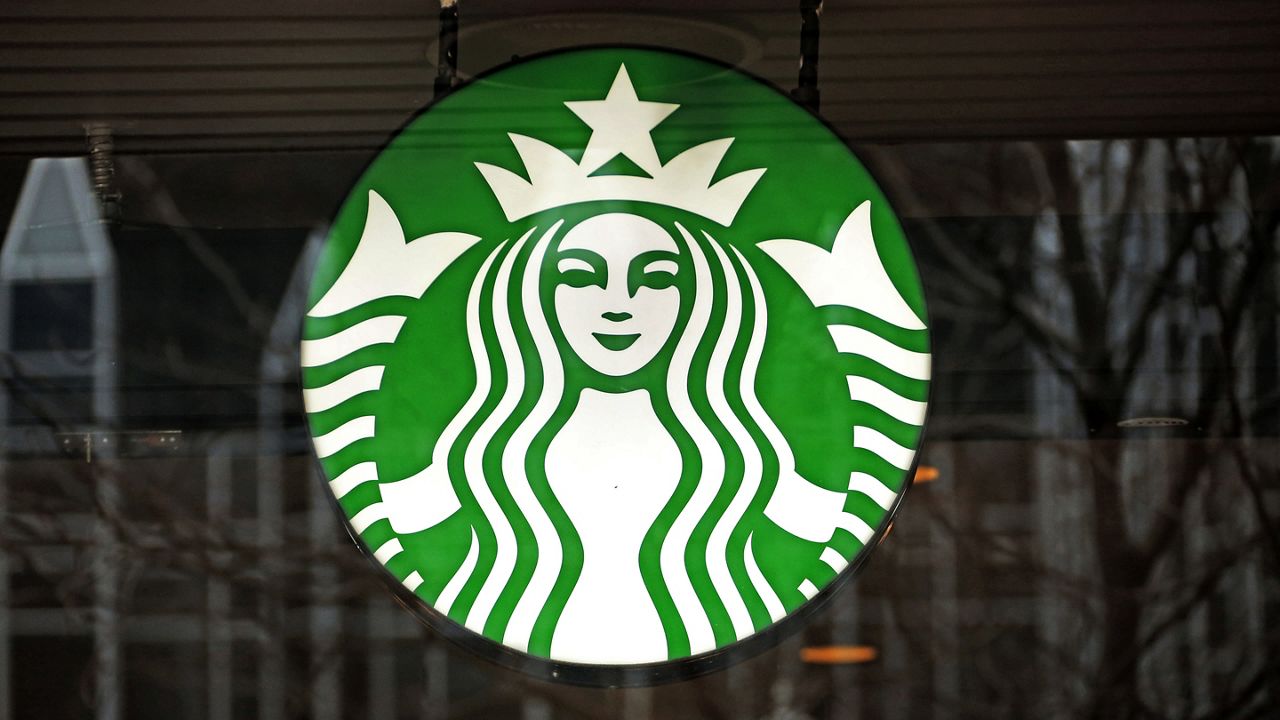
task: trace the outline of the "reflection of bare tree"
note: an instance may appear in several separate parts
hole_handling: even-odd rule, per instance
[[[1011,542],[1006,532],[985,533],[966,522],[963,507],[931,508],[975,567],[997,563],[1040,589],[1041,617],[1023,640],[1024,657],[1037,652],[1033,673],[1010,667],[992,667],[986,678],[996,707],[1103,717],[1251,715],[1264,703],[1280,639],[1270,628],[1252,636],[1237,626],[1221,637],[1204,629],[1206,615],[1226,613],[1241,623],[1258,614],[1280,568],[1280,535],[1265,502],[1266,482],[1275,488],[1277,272],[1276,154],[1273,142],[1227,140],[1023,144],[997,151],[973,177],[969,190],[991,206],[1021,207],[1032,220],[1012,229],[1001,219],[972,222],[960,238],[944,220],[922,219],[923,242],[948,281],[931,289],[931,307],[939,324],[991,328],[990,342],[966,346],[976,367],[1007,367],[1006,383],[1025,371],[1034,385],[1036,425],[992,427],[996,432],[1027,439],[1040,453],[1012,477],[972,478],[986,484],[1035,483],[1030,503],[1052,504],[1040,534],[1050,525],[1064,534],[1045,544]],[[884,158],[897,175],[890,187],[921,211],[920,177]],[[1118,422],[1143,415],[1175,416],[1189,421],[1181,430],[1124,429]],[[1001,341],[1012,336],[1032,353],[1026,361],[1002,359]],[[953,482],[966,483],[964,459],[954,457]],[[983,492],[970,489],[961,502],[984,502]],[[1047,683],[1063,692],[1027,687],[1029,682]],[[946,365],[944,332],[938,358]],[[1054,638],[1044,625],[1063,628]],[[978,393],[1000,392],[988,383]]]
[[[192,384],[259,376],[265,389],[256,428],[185,433],[179,452],[7,459],[3,550],[21,580],[9,593],[18,618],[52,622],[49,610],[62,607],[66,633],[88,635],[101,601],[101,566],[114,568],[126,716],[145,717],[146,709],[128,704],[129,688],[162,688],[196,697],[188,713],[204,717],[710,717],[1250,717],[1262,714],[1280,678],[1280,637],[1272,626],[1280,557],[1276,510],[1280,384],[1277,377],[1277,238],[1280,153],[1267,142],[1226,140],[1118,141],[880,148],[871,153],[924,263],[939,366],[926,462],[942,468],[942,480],[913,490],[898,526],[864,575],[798,636],[728,672],[653,689],[584,689],[542,682],[488,664],[444,642],[395,606],[377,571],[340,529],[284,399],[296,393],[293,330],[298,310],[266,307],[196,231],[177,233],[192,262],[213,272],[240,322],[197,332],[265,347],[262,366],[227,369],[180,357],[135,358],[149,370]],[[823,668],[799,664],[798,647],[805,643],[875,643],[882,659],[870,665]],[[7,391],[52,432],[72,431],[33,395],[18,366],[9,364]],[[159,178],[133,168],[168,221],[186,224]],[[1118,421],[1148,414],[1185,418],[1182,428],[1120,428]],[[82,707],[94,704],[94,665],[81,664]]]

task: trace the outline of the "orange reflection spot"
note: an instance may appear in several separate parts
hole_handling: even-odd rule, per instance
[[[883,543],[888,537],[892,531],[894,526],[891,521],[886,527],[884,533],[882,534],[877,542],[877,544]]]
[[[803,662],[817,664],[855,664],[871,662],[877,659],[878,655],[877,648],[870,646],[855,645],[851,646],[821,646],[801,648],[800,657]]]
[[[937,480],[939,476],[939,472],[937,468],[932,466],[922,465],[917,467],[913,482],[919,483]]]

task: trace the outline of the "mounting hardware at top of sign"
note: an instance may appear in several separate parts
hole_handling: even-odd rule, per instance
[[[793,100],[815,113],[819,112],[820,96],[818,85],[818,70],[820,27],[820,19],[823,9],[823,0],[800,0],[799,8],[802,19],[800,50],[800,62],[798,84],[791,94]]]
[[[85,124],[85,134],[93,189],[98,199],[102,217],[107,220],[116,220],[119,215],[121,196],[115,181],[114,154],[114,140],[111,126],[105,123],[95,122]]]
[[[438,99],[449,93],[456,84],[459,18],[457,0],[441,0],[439,40],[439,52],[436,77],[434,83],[434,96]]]

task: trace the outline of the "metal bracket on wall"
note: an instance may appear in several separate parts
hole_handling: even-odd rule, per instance
[[[94,122],[84,126],[93,189],[98,201],[103,219],[110,221],[118,219],[122,196],[115,182],[114,137],[112,128],[108,123]]]
[[[819,110],[820,100],[820,92],[818,88],[818,70],[820,27],[820,19],[823,9],[823,0],[800,0],[799,8],[802,19],[800,47],[800,61],[798,85],[791,93],[793,99],[816,114]]]
[[[449,93],[456,84],[459,17],[457,0],[441,0],[439,39],[439,53],[437,65],[437,73],[434,84],[434,96],[438,99]]]

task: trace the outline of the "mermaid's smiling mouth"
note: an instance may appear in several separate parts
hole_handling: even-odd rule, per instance
[[[619,351],[624,350],[631,346],[640,337],[640,333],[632,334],[610,334],[595,332],[591,335],[605,348],[612,351]]]

